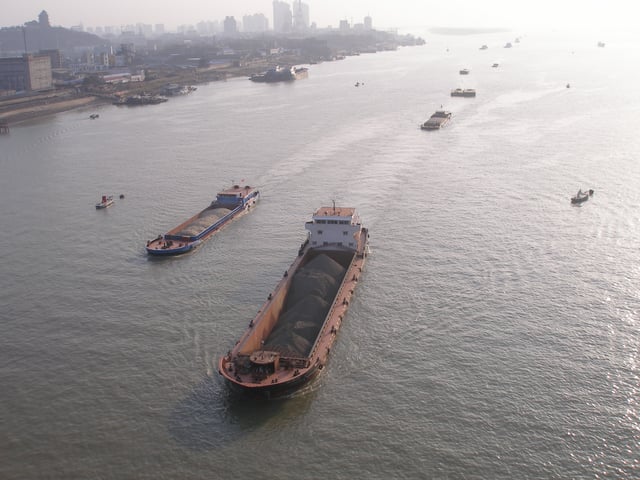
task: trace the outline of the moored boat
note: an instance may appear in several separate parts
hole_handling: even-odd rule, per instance
[[[584,202],[588,200],[594,194],[594,190],[592,189],[591,189],[586,192],[583,192],[580,188],[577,193],[572,197],[571,198],[571,203],[574,204],[579,204]]]
[[[173,96],[186,95],[194,91],[198,88],[193,86],[171,83],[166,85],[161,91],[161,94],[165,96]]]
[[[125,105],[129,106],[148,105],[153,105],[161,103],[168,101],[168,98],[161,95],[158,95],[146,93],[142,93],[140,94],[132,95],[118,100],[114,102],[114,105]]]
[[[422,124],[420,128],[424,130],[434,130],[439,129],[446,125],[449,121],[452,115],[451,112],[446,111],[442,110],[437,110],[427,121]]]
[[[287,67],[277,66],[262,73],[255,74],[250,76],[249,79],[254,82],[263,83],[272,83],[284,81],[290,81],[308,78],[308,68],[304,67]]]
[[[363,227],[354,208],[334,207],[320,207],[305,226],[309,235],[299,249],[297,257],[288,269],[235,346],[218,361],[218,371],[231,387],[253,396],[270,397],[289,393],[309,382],[324,368],[358,282],[368,253],[368,230]]]
[[[462,69],[459,72],[460,75],[468,75],[470,72],[470,70],[466,68]]]
[[[162,256],[169,256],[182,254],[192,250],[232,221],[248,211],[255,205],[259,198],[259,191],[255,187],[234,185],[230,188],[218,193],[215,200],[205,209],[163,235],[159,235],[154,239],[147,242],[146,250],[149,255]]]
[[[475,97],[476,93],[475,89],[465,89],[457,88],[451,91],[451,96],[454,97]]]
[[[109,207],[113,205],[114,203],[113,196],[111,196],[103,195],[100,202],[99,202],[95,205],[96,209],[104,209]]]

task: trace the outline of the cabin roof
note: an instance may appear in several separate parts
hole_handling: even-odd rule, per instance
[[[252,191],[252,187],[248,185],[244,186],[235,185],[232,187],[219,192],[219,195],[227,195],[236,196],[241,193],[241,197],[245,197],[247,195]]]
[[[344,217],[352,217],[355,212],[355,208],[347,207],[339,207],[328,206],[324,207],[320,207],[314,214],[314,217],[337,217],[335,216]]]

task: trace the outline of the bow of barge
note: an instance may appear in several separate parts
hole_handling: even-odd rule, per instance
[[[267,397],[288,393],[301,387],[315,377],[326,365],[329,355],[362,273],[368,252],[368,230],[363,227],[354,208],[336,207],[319,208],[305,227],[308,231],[308,237],[300,247],[297,257],[287,270],[234,347],[218,363],[218,371],[232,387],[246,393]]]

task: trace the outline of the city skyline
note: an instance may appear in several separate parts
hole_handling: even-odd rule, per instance
[[[592,28],[635,28],[631,0],[611,0],[607,2],[592,0],[568,0],[561,2],[553,0],[539,0],[535,2],[511,2],[504,0],[487,0],[473,3],[463,0],[451,0],[445,4],[431,0],[426,0],[418,4],[412,0],[397,0],[393,2],[351,0],[347,2],[335,0],[306,0],[310,13],[310,23],[315,23],[319,29],[329,26],[337,28],[342,19],[354,23],[362,23],[367,15],[373,19],[375,27],[381,29],[423,26],[533,28],[548,28],[571,27],[587,29]],[[273,0],[220,0],[212,4],[204,0],[186,0],[182,2],[155,2],[152,9],[146,5],[118,0],[108,2],[91,2],[76,0],[25,0],[4,9],[0,27],[18,26],[35,19],[42,10],[47,10],[52,25],[69,28],[78,25],[90,27],[148,24],[164,24],[167,30],[174,30],[183,25],[194,25],[203,21],[223,21],[225,17],[232,16],[240,23],[244,15],[264,14],[273,30]]]

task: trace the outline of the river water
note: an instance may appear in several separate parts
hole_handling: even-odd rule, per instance
[[[524,478],[637,478],[640,473],[640,297],[640,135],[639,37],[616,33],[605,39],[559,33],[525,35],[510,49],[501,48],[517,34],[509,33],[459,36],[426,35],[427,45],[310,66],[309,78],[289,84],[256,84],[241,78],[198,86],[198,91],[160,105],[134,108],[110,106],[74,111],[19,125],[0,139],[0,295],[1,479],[244,478],[313,479]],[[216,372],[215,361],[233,345],[295,256],[312,211],[332,202],[357,208],[370,233],[372,253],[326,369],[313,386],[289,399],[259,403],[232,396]],[[259,206],[188,256],[158,260],[145,256],[144,243],[196,213],[232,182],[259,185],[263,196]],[[423,132],[418,127],[440,106],[453,112],[452,122],[441,131]],[[582,207],[570,206],[569,198],[580,188],[596,192]],[[93,207],[103,193],[115,195],[115,206],[99,212]],[[477,98],[450,98],[450,89],[477,88]]]

